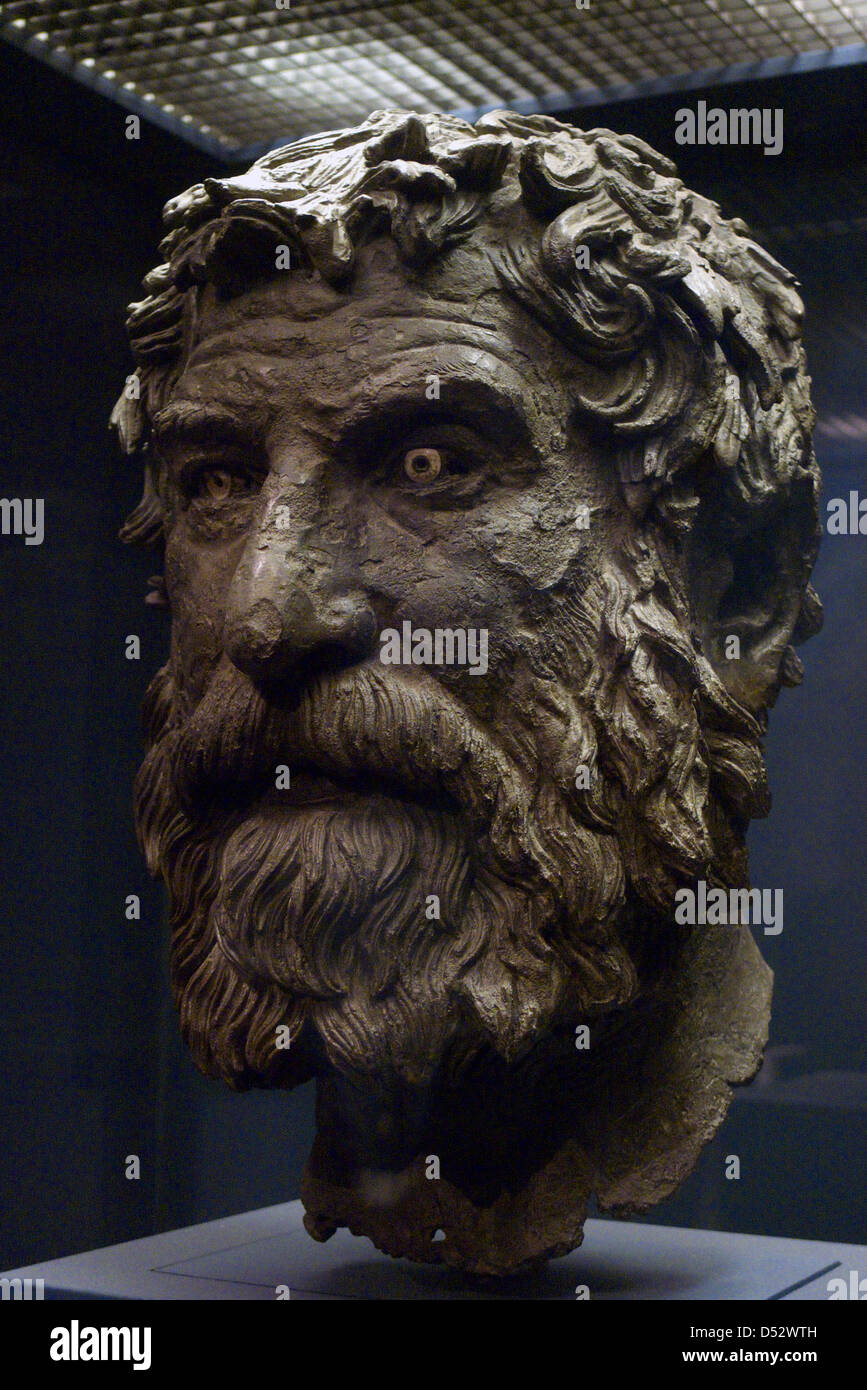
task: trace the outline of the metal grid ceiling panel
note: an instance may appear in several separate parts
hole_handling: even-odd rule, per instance
[[[577,9],[574,0],[421,0],[417,3],[362,3],[358,0],[294,0],[284,8],[275,0],[228,0],[191,4],[160,0],[116,0],[112,3],[71,3],[67,0],[14,0],[0,5],[1,33],[92,80],[135,108],[163,112],[196,139],[230,153],[360,121],[376,106],[456,111],[553,99],[751,62],[790,57],[867,43],[867,0],[680,0],[590,0],[588,9]]]

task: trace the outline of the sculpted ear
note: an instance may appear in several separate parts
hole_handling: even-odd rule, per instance
[[[118,532],[122,543],[155,546],[163,537],[164,511],[157,484],[156,462],[149,445],[150,430],[148,409],[164,402],[171,376],[167,373],[158,373],[138,368],[126,382],[136,382],[135,393],[127,394],[126,388],[115,404],[110,419],[110,426],[116,430],[121,447],[125,454],[136,457],[140,461],[143,472],[143,490],[141,499]]]
[[[704,272],[691,284],[684,280],[680,290],[688,300],[702,290],[709,302],[722,284],[716,321],[706,311],[703,332],[706,348],[712,347],[715,371],[708,377],[711,424],[707,440],[688,472],[695,508],[687,546],[687,573],[696,637],[727,691],[740,703],[757,715],[774,703],[781,687],[799,684],[804,670],[792,647],[820,630],[822,609],[809,580],[821,536],[818,507],[820,478],[811,440],[815,421],[801,336],[803,308],[793,277],[741,233],[747,229],[736,223],[721,224],[722,248],[715,251],[713,278]]]
[[[142,498],[119,531],[119,538],[123,543],[150,546],[156,545],[162,537],[164,518],[162,503],[155,483],[153,461],[145,458],[143,471],[144,477]]]
[[[701,494],[688,546],[688,579],[695,629],[704,653],[730,694],[754,713],[773,704],[782,686],[798,685],[804,670],[793,648],[820,629],[822,617],[821,603],[808,581],[818,541],[813,476],[794,478],[791,487],[764,500],[761,505],[737,506],[721,480]]]

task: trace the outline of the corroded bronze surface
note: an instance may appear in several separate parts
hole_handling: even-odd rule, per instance
[[[206,181],[167,205],[165,252],[129,322],[138,367],[113,414],[126,450],[144,455],[146,490],[123,535],[164,545],[172,653],[147,695],[148,752],[135,789],[139,832],[149,863],[170,889],[173,976],[184,1035],[201,1070],[236,1087],[290,1087],[316,1076],[318,1133],[302,1187],[309,1231],[322,1240],[344,1223],[391,1253],[499,1275],[575,1247],[591,1193],[605,1210],[634,1213],[673,1191],[723,1118],[733,1084],[755,1073],[766,1037],[771,980],[747,925],[681,925],[674,910],[680,890],[747,885],[746,825],[769,808],[761,746],[768,706],[801,672],[792,646],[818,628],[820,607],[808,581],[817,546],[817,467],[793,278],[640,140],[500,112],[477,122],[379,111],[358,129],[325,134],[268,154],[241,178]]]

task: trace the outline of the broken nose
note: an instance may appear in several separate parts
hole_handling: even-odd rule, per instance
[[[278,650],[283,636],[283,622],[276,606],[266,600],[260,600],[240,620],[236,620],[227,630],[225,637],[226,650],[232,660],[243,669],[247,665],[258,665],[269,662]]]

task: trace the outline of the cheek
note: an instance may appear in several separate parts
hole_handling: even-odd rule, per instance
[[[534,488],[508,489],[466,511],[409,512],[405,515],[374,508],[368,513],[363,577],[372,588],[388,598],[397,616],[412,618],[422,626],[483,623],[493,631],[508,629],[521,619],[531,601],[569,577],[574,584],[593,572],[608,535],[612,508],[607,489],[599,484],[578,486],[572,474],[551,471]],[[590,524],[576,525],[579,508]]]
[[[387,598],[389,611],[396,620],[411,619],[416,625],[430,628],[461,626],[491,626],[505,622],[515,613],[518,594],[513,580],[484,545],[484,524],[476,512],[438,512],[403,518],[376,509],[368,516],[361,579],[370,590]]]
[[[184,712],[188,713],[202,696],[222,652],[224,615],[226,595],[243,548],[243,540],[231,545],[208,547],[194,544],[179,527],[168,538],[165,556],[165,580],[172,613],[171,664],[177,694]]]
[[[552,588],[563,579],[569,567],[585,548],[573,525],[571,511],[546,499],[524,494],[515,498],[508,510],[484,519],[479,528],[478,543],[488,563],[508,579],[511,588],[528,595]]]

